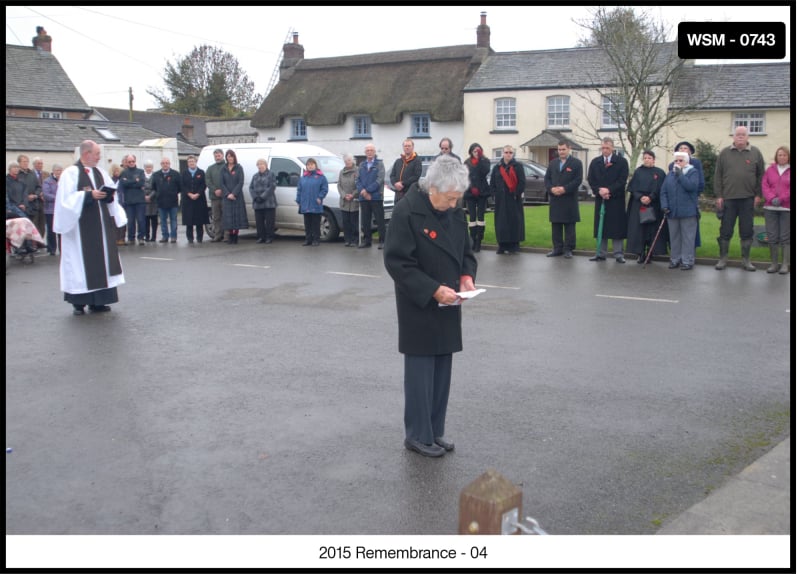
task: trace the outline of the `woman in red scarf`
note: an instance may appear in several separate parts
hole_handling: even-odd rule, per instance
[[[472,239],[472,249],[476,252],[480,251],[485,229],[484,217],[488,198],[491,193],[489,187],[487,179],[491,169],[491,165],[488,159],[484,156],[482,147],[477,143],[472,143],[469,148],[469,158],[464,162],[469,171],[469,185],[464,194],[464,199],[468,210],[470,235]]]
[[[495,200],[495,229],[498,248],[496,253],[500,254],[507,252],[512,254],[520,251],[520,242],[525,241],[525,227],[523,203],[523,194],[526,182],[524,168],[514,158],[514,148],[508,145],[503,148],[503,158],[492,170],[490,181],[490,188]]]

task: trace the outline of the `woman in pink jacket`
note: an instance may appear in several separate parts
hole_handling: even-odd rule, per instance
[[[775,162],[766,169],[762,181],[762,191],[764,200],[765,220],[771,259],[771,265],[767,268],[767,273],[773,273],[788,274],[791,255],[791,210],[790,197],[791,177],[790,152],[787,146],[780,146],[775,153]],[[782,266],[778,267],[779,246],[783,249]]]

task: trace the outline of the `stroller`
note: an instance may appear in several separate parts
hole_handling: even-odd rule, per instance
[[[37,243],[43,245],[45,244],[39,232],[31,220],[27,218],[25,213],[15,205],[7,200],[6,223],[6,252],[22,263],[34,263],[34,255],[38,250]]]

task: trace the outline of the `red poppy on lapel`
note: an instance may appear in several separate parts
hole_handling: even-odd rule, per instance
[[[748,158],[746,161],[746,164],[750,164],[751,162]]]
[[[432,239],[436,239],[437,235],[436,231],[434,230],[432,230],[431,232],[430,230],[429,237]]]
[[[658,178],[658,174],[654,174],[653,177],[656,181]]]
[[[198,179],[202,178],[201,177],[200,173],[199,175],[198,173],[195,177]]]
[[[567,172],[571,172],[572,170],[572,168],[571,167],[567,167],[566,170]]]
[[[169,176],[166,178],[168,183],[169,182],[171,181],[171,176]]]

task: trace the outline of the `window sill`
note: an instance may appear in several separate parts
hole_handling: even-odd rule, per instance
[[[512,129],[508,130],[493,130],[488,133],[492,134],[517,134],[520,132],[519,131],[515,129]]]
[[[410,134],[409,139],[431,139],[431,136],[429,135],[411,135]]]
[[[355,135],[357,136],[353,136],[349,139],[354,140],[368,140],[372,139],[372,135]]]

